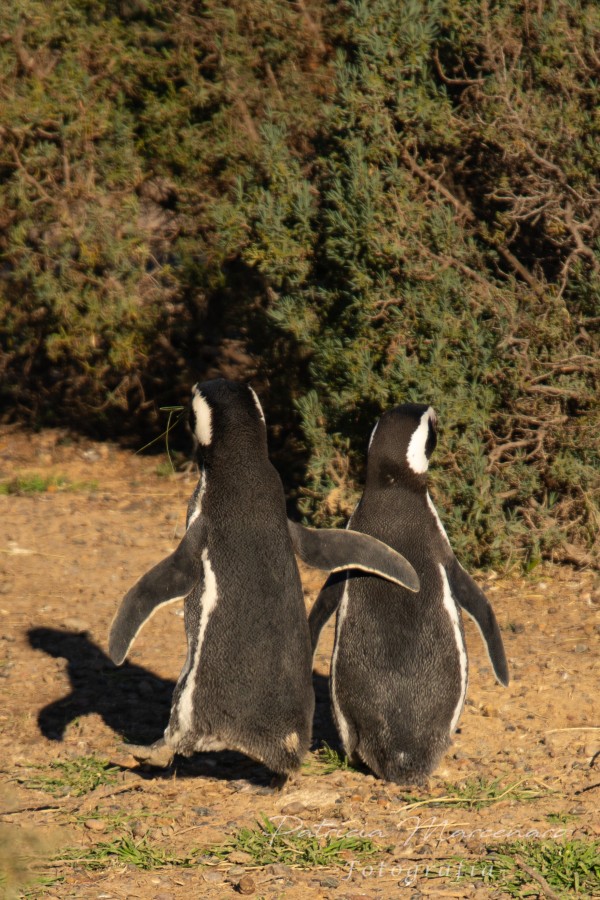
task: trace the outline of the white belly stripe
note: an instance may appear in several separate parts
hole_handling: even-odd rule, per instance
[[[348,579],[346,578],[342,599],[338,610],[337,619],[336,640],[331,665],[331,677],[330,681],[332,690],[332,701],[343,747],[349,754],[349,730],[348,725],[341,711],[336,692],[336,667],[339,644],[342,627],[347,614],[348,596]]]
[[[185,677],[186,672],[189,668],[186,683],[179,700],[178,719],[179,719],[177,733],[168,735],[170,742],[175,743],[188,732],[192,725],[193,697],[205,633],[210,616],[216,605],[218,598],[216,578],[208,557],[208,547],[202,551],[204,590],[200,601],[202,609],[199,628],[197,642],[189,667],[187,664],[181,677]]]
[[[332,656],[330,681],[331,687],[331,697],[343,747],[350,754],[349,741],[349,728],[347,722],[342,714],[336,692],[336,677],[335,672],[340,639],[342,627],[347,614],[349,587],[349,581],[348,576],[346,576],[344,589],[337,615],[336,624],[336,635],[334,651]],[[351,529],[352,519],[360,504],[359,500],[345,527],[346,530]]]
[[[203,497],[206,491],[206,476],[204,468],[203,468],[200,473],[199,485],[197,489],[198,491],[195,507],[189,518],[186,528],[187,531],[193,523],[201,515]]]
[[[443,585],[443,604],[450,618],[453,628],[459,657],[461,686],[459,699],[455,708],[450,726],[450,733],[453,733],[456,727],[463,707],[467,686],[467,656],[463,638],[460,627],[458,610],[452,595],[446,572],[444,566],[440,563],[440,569]]]
[[[436,521],[437,526],[442,536],[448,545],[450,546],[450,544],[447,533],[433,502],[428,492],[427,491],[426,496],[428,506],[434,517]]]

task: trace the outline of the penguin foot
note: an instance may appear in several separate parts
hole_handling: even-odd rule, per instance
[[[277,793],[282,791],[286,786],[289,787],[293,782],[293,777],[288,773],[276,773],[271,780],[269,787],[272,792]]]
[[[171,763],[174,756],[174,751],[162,738],[150,745],[144,745],[128,744],[124,746],[131,755],[140,763],[160,768],[167,768]]]
[[[353,751],[348,754],[348,763],[351,767],[360,771],[365,768],[365,764],[362,759],[357,752]]]

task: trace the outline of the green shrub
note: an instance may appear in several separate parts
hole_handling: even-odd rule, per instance
[[[526,4],[380,2],[342,3],[331,26],[336,39],[336,92],[318,138],[318,208],[313,213],[313,252],[308,272],[297,269],[297,254],[289,253],[291,278],[284,278],[254,219],[253,242],[245,253],[277,293],[270,310],[278,326],[293,336],[308,357],[308,388],[296,402],[310,456],[302,511],[315,522],[342,521],[354,505],[370,430],[381,411],[403,400],[428,400],[439,410],[442,433],[433,473],[435,493],[460,556],[479,563],[533,565],[544,556],[581,562],[599,558],[586,552],[597,535],[599,504],[598,405],[599,221],[594,209],[599,197],[594,175],[600,162],[595,103],[593,32],[599,21],[598,7],[590,3],[555,4],[533,14]],[[295,193],[293,183],[272,182],[261,207],[277,208]],[[305,191],[303,179],[296,179],[296,192]]]

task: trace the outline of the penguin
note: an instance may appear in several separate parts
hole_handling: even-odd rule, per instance
[[[492,608],[483,592],[456,559],[427,487],[427,470],[436,442],[436,415],[431,406],[408,403],[385,412],[374,427],[369,443],[365,489],[348,525],[354,530],[375,536],[405,556],[413,565],[419,577],[420,591],[414,594],[398,585],[357,572],[329,576],[308,617],[313,651],[324,623],[337,610],[335,641],[331,664],[330,691],[334,718],[346,755],[357,764],[364,763],[382,779],[403,784],[424,784],[448,747],[460,717],[467,689],[468,667],[460,608],[474,619],[485,642],[497,681],[505,687],[510,679],[501,636]]]
[[[265,419],[259,399],[250,385],[218,379],[193,386],[189,423],[197,441],[200,478],[188,504],[186,533],[176,550],[139,579],[124,597],[109,631],[109,656],[117,664],[122,664],[140,628],[162,605],[183,599],[187,657],[175,688],[169,721],[162,738],[150,746],[129,746],[137,760],[157,766],[168,766],[176,753],[189,757],[196,751],[236,750],[260,762],[279,777],[281,787],[288,775],[298,769],[310,743],[314,704],[311,644],[295,551],[307,563],[326,570],[340,570],[358,565],[403,584],[409,592],[418,590],[418,580],[411,564],[380,542],[365,535],[336,530],[313,530],[287,520],[283,484],[268,457]]]

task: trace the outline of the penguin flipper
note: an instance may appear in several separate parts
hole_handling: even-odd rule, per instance
[[[498,680],[502,685],[507,686],[509,682],[509,672],[502,639],[497,621],[490,603],[482,590],[454,557],[446,567],[449,584],[453,595],[459,604],[476,623],[486,644],[489,657]]]
[[[194,588],[202,574],[201,552],[206,540],[206,526],[201,516],[191,524],[176,550],[141,577],[127,593],[123,599],[111,626],[109,637],[109,656],[115,664],[120,665],[126,657],[132,643],[146,620],[151,617],[160,606],[185,598]]]
[[[405,558],[381,541],[367,534],[346,529],[318,529],[308,528],[288,520],[288,528],[295,552],[308,566],[332,572],[353,568],[375,574],[409,589],[416,593],[419,589],[419,579],[413,567]]]
[[[346,576],[336,573],[329,577],[320,592],[311,610],[308,621],[311,641],[313,655],[316,649],[322,628],[337,609],[343,596]]]

